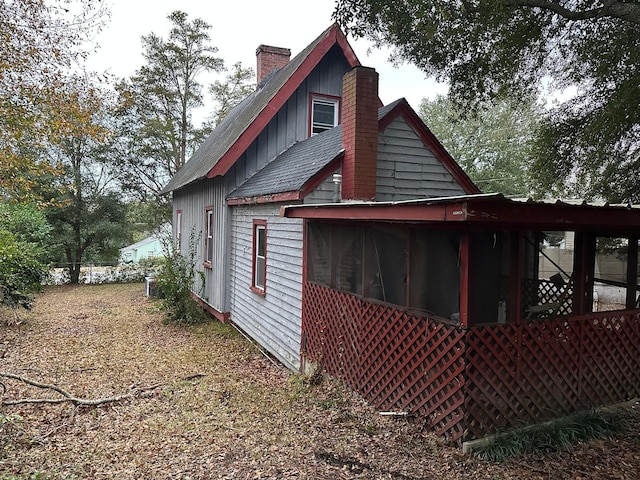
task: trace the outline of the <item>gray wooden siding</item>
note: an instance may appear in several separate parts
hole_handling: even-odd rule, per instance
[[[229,235],[229,225],[228,212],[225,201],[226,194],[222,180],[217,178],[200,181],[174,192],[173,202],[174,214],[178,210],[182,210],[182,239],[181,252],[187,256],[189,252],[189,240],[192,234],[195,241],[196,252],[195,265],[197,270],[204,272],[204,290],[200,275],[196,273],[194,290],[210,305],[220,312],[228,312],[228,293],[225,287],[228,283],[229,259],[225,253],[228,249]],[[214,215],[213,223],[214,239],[214,261],[211,268],[204,267],[205,207],[213,207]]]
[[[462,195],[466,192],[458,184],[451,174],[424,144],[420,138],[403,119],[399,118],[393,122],[380,134],[378,148],[377,201],[398,201],[418,198]]]
[[[233,322],[288,367],[295,371],[299,370],[300,364],[301,323],[302,305],[302,263],[303,225],[301,219],[289,219],[280,217],[280,204],[239,206],[230,207],[231,217],[230,314]],[[254,219],[267,220],[266,279],[266,294],[262,296],[250,290],[252,275],[252,240]]]
[[[341,173],[341,167],[328,175],[326,179],[322,182],[311,192],[304,198],[303,203],[308,204],[317,204],[332,203],[334,200],[334,189],[333,174],[337,173]]]
[[[308,111],[310,94],[315,93],[337,96],[342,96],[342,77],[350,67],[340,52],[333,51],[326,56],[309,75],[274,118],[270,122],[232,168],[227,176],[227,187],[231,191],[293,144],[308,137]]]

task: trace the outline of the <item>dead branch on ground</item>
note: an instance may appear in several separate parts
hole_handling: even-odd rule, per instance
[[[16,400],[8,400],[0,399],[0,405],[4,405],[8,406],[13,405],[42,403],[54,404],[68,402],[75,405],[90,406],[95,406],[107,403],[118,402],[127,399],[133,399],[135,392],[109,397],[93,399],[88,399],[77,397],[65,390],[55,385],[38,382],[19,375],[6,372],[0,372],[0,377],[12,379],[40,389],[49,390],[56,392],[62,396],[61,398],[28,398]]]
[[[25,404],[55,404],[68,402],[78,406],[96,406],[108,403],[113,403],[133,398],[140,393],[149,391],[167,385],[162,383],[154,384],[146,387],[133,385],[129,388],[130,393],[108,397],[93,399],[88,399],[77,397],[67,391],[56,385],[43,383],[32,380],[23,376],[7,372],[0,372],[0,377],[12,379],[43,390],[50,390],[56,392],[62,396],[57,398],[29,398],[14,400],[5,400],[0,397],[0,405],[7,406]],[[182,378],[188,381],[198,379],[206,375],[199,373]],[[0,382],[3,391],[2,396],[6,393],[6,386]]]

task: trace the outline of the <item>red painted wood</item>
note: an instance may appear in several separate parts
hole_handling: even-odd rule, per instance
[[[628,244],[629,245],[627,259],[627,281],[626,304],[626,309],[635,309],[636,307],[637,284],[638,272],[638,235],[629,237]]]

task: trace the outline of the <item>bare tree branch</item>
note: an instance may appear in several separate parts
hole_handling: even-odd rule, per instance
[[[144,387],[132,385],[129,389],[132,393],[94,399],[88,399],[77,397],[57,386],[52,384],[41,383],[19,375],[7,372],[0,372],[0,377],[12,379],[40,389],[51,390],[60,394],[63,398],[29,398],[14,400],[4,400],[0,398],[0,405],[4,405],[8,406],[26,404],[56,404],[68,402],[75,405],[90,406],[95,406],[134,398],[142,392],[157,389],[165,384],[159,383]],[[182,380],[189,381],[195,380],[206,376],[200,372],[183,378]],[[6,392],[6,386],[0,382],[0,386],[3,396]]]
[[[31,398],[16,400],[1,400],[0,405],[12,405],[40,403],[53,404],[67,402],[77,405],[94,406],[133,398],[134,394],[130,393],[116,396],[94,399],[87,399],[76,397],[65,390],[55,385],[42,383],[34,381],[22,376],[6,372],[0,372],[0,377],[8,378],[22,382],[28,385],[42,389],[55,391],[60,394],[64,398]]]
[[[602,6],[586,10],[571,10],[556,2],[548,0],[507,0],[506,5],[514,7],[533,7],[551,11],[567,19],[575,21],[606,17],[616,18],[638,24],[640,24],[640,4],[636,3],[627,3],[614,0],[604,0]]]

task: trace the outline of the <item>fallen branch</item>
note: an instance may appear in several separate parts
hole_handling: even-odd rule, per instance
[[[7,406],[25,404],[56,404],[68,402],[75,405],[88,406],[95,406],[104,404],[117,402],[128,399],[132,399],[138,394],[164,386],[164,383],[159,383],[144,387],[133,385],[129,388],[130,393],[109,397],[94,399],[88,399],[77,397],[58,386],[51,384],[41,383],[19,375],[6,372],[0,372],[0,377],[7,378],[22,382],[28,385],[45,390],[51,390],[60,394],[63,398],[28,398],[16,400],[4,400],[0,398],[0,405],[5,405]],[[204,377],[206,375],[198,373],[182,378],[186,381],[190,381]],[[0,389],[2,389],[0,396],[6,394],[6,386],[0,381]]]
[[[1,400],[0,404],[3,405],[37,404],[54,404],[68,402],[78,405],[89,406],[95,406],[133,398],[135,394],[131,393],[116,396],[93,399],[87,399],[74,396],[65,390],[55,385],[37,382],[22,376],[5,372],[0,372],[0,377],[8,378],[19,381],[31,386],[46,390],[51,390],[60,394],[64,398],[30,398],[15,400]]]

